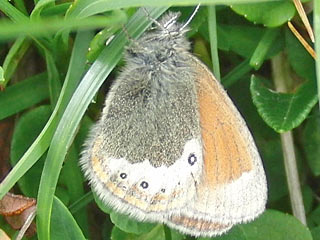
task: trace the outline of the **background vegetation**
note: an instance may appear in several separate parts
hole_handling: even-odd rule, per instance
[[[106,92],[122,64],[122,53],[129,37],[121,31],[125,23],[129,35],[136,38],[152,23],[138,7],[149,5],[148,11],[152,17],[157,18],[171,6],[170,11],[182,11],[181,22],[188,18],[198,1],[160,0],[156,1],[142,0],[80,0],[76,1],[28,0],[0,1],[0,58],[2,64],[0,70],[0,137],[1,173],[8,173],[7,160],[13,168],[0,185],[0,199],[14,187],[15,192],[37,199],[37,233],[34,239],[110,239],[181,239],[191,239],[161,225],[137,222],[110,210],[91,194],[79,168],[78,161],[83,142],[91,125],[99,116]],[[245,118],[254,136],[265,165],[269,189],[268,210],[259,218],[251,223],[235,226],[230,233],[213,239],[261,240],[278,239],[320,240],[320,230],[319,178],[320,172],[320,127],[315,64],[314,60],[287,27],[287,21],[291,20],[306,39],[310,42],[293,3],[288,1],[232,0],[200,1],[203,5],[190,25],[191,29],[188,35],[193,44],[193,52],[214,71]],[[320,3],[304,1],[306,11],[315,31],[316,41],[320,33]],[[300,189],[295,185],[294,168],[297,163],[304,208],[299,203]],[[0,217],[0,228],[12,237],[18,234]],[[115,38],[105,47],[105,43],[115,33]],[[319,39],[314,46],[319,49]],[[305,215],[307,226],[303,225]],[[10,154],[5,153],[10,146]]]

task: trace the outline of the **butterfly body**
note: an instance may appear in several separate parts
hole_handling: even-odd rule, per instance
[[[162,18],[160,22],[161,27],[147,33],[131,45],[127,50],[127,64],[109,92],[101,118],[92,131],[81,160],[81,164],[94,190],[103,201],[117,210],[140,220],[162,222],[185,233],[197,236],[214,236],[225,232],[235,224],[252,220],[264,210],[266,199],[266,180],[260,158],[250,133],[244,121],[219,83],[205,66],[189,52],[189,43],[184,36],[186,30],[177,22],[178,14],[170,13]]]

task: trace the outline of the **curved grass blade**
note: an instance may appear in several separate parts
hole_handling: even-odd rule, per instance
[[[81,78],[83,72],[86,66],[86,58],[85,53],[88,48],[91,38],[93,34],[86,32],[81,32],[77,37],[75,42],[74,51],[71,58],[69,68],[59,99],[51,116],[41,133],[23,156],[15,166],[10,172],[0,185],[0,199],[4,196],[25,173],[32,167],[48,148],[57,125],[73,93]]]
[[[53,198],[57,182],[66,153],[72,142],[81,119],[95,94],[105,79],[115,66],[120,59],[124,47],[128,40],[127,35],[121,32],[100,55],[86,74],[73,96],[65,111],[56,131],[51,144],[45,164],[41,179],[38,197],[38,204],[37,227],[39,239],[50,239],[50,222]],[[127,25],[126,28],[130,36],[136,37],[142,33],[152,22],[145,14],[143,11],[138,11]],[[160,8],[151,8],[147,10],[152,18],[156,18],[162,14],[168,7],[162,7]]]

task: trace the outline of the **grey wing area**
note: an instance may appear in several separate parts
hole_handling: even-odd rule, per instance
[[[195,184],[202,171],[202,150],[200,138],[200,129],[196,106],[196,95],[193,84],[183,82],[176,84],[168,77],[163,83],[155,82],[155,78],[145,75],[145,79],[138,79],[141,74],[130,72],[130,78],[125,71],[120,76],[108,95],[101,119],[94,127],[81,161],[82,166],[91,182],[92,187],[102,200],[122,213],[126,213],[141,220],[158,221],[166,222],[166,220],[172,212],[186,205],[187,201],[192,200],[195,189]],[[194,159],[198,160],[195,165]]]
[[[148,159],[153,166],[157,167],[163,165],[170,166],[181,156],[185,143],[189,140],[198,137],[200,131],[194,82],[182,81],[168,77],[160,79],[155,76],[151,76],[147,73],[144,74],[137,70],[129,73],[124,72],[114,85],[109,96],[107,97],[102,119],[100,122],[100,130],[103,134],[103,149],[107,150],[106,154],[110,154],[116,158],[124,158],[132,163],[140,162]]]

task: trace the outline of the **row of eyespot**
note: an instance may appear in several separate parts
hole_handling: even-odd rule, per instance
[[[197,160],[197,158],[193,152],[192,154],[190,154],[188,158],[188,162],[191,166],[194,165]],[[140,186],[144,189],[148,188],[149,185],[148,182],[144,181],[143,180],[140,184]],[[123,172],[121,173],[120,174],[120,178],[125,179],[127,176],[127,174]],[[162,192],[165,192],[165,189],[161,189]]]

